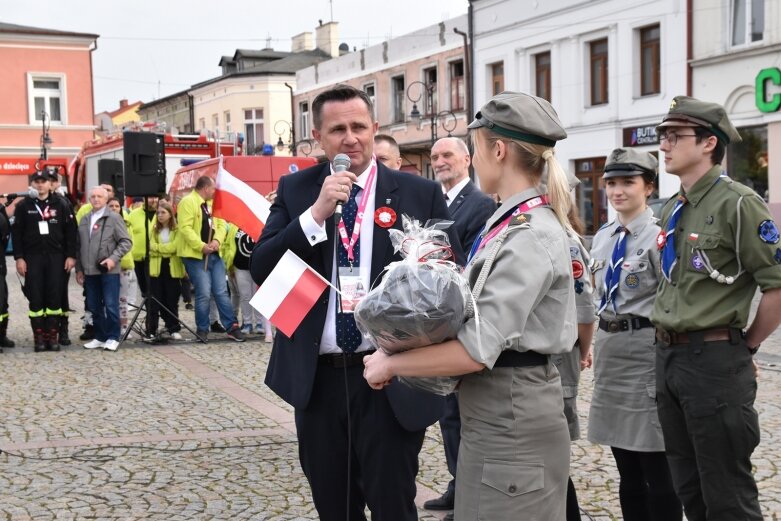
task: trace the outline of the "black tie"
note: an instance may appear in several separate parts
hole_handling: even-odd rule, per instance
[[[356,325],[353,313],[339,313],[337,307],[336,322],[336,335],[337,345],[344,351],[348,353],[353,353],[360,345],[362,341],[362,336]],[[361,187],[354,183],[350,197],[343,207],[342,220],[347,231],[349,240],[353,230],[357,213],[357,207],[356,196]],[[342,244],[338,248],[338,267],[343,268],[350,267],[346,248]],[[352,267],[358,272],[360,260],[360,243],[358,240],[353,248],[354,259]],[[336,240],[340,240],[337,236]]]

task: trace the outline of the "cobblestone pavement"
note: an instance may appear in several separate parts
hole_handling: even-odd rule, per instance
[[[12,270],[8,277],[12,302],[10,335],[19,346],[0,355],[0,447],[6,454],[0,455],[0,519],[15,520],[200,520],[215,519],[300,520],[317,519],[305,480],[298,465],[292,410],[262,384],[270,348],[259,336],[241,345],[217,339],[205,345],[186,340],[173,345],[153,347],[128,341],[115,353],[83,350],[78,343],[58,353],[33,353],[25,305]],[[781,333],[777,331],[761,352],[762,371],[757,402],[762,429],[762,442],[753,457],[763,509],[768,520],[781,520],[781,479],[778,472],[781,449]],[[582,507],[594,520],[620,520],[617,490],[617,475],[609,449],[580,440],[572,445],[572,473]],[[428,430],[420,460],[418,505],[443,491],[448,480],[439,430],[436,426]],[[592,381],[590,370],[584,373],[579,406],[585,433]],[[79,335],[77,320],[81,310],[81,289],[73,283],[71,289],[72,305],[76,310],[71,325],[71,337]],[[437,521],[443,514],[419,510],[421,521]],[[192,312],[182,310],[183,320],[193,322]]]

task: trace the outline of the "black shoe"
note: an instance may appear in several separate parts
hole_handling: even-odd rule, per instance
[[[2,336],[1,338],[0,336],[0,348],[13,348],[15,347],[15,343],[6,336]]]
[[[83,332],[78,339],[83,340],[91,340],[95,338],[94,335],[94,326],[92,325],[86,325]]]
[[[194,308],[193,304],[188,302],[188,303],[185,304],[185,309],[188,310],[194,310]]]
[[[423,504],[423,508],[427,510],[452,510],[454,507],[454,493],[447,490],[441,497],[427,501]]]
[[[213,322],[215,323],[212,323],[210,328],[211,332],[216,333],[225,333],[226,329],[217,321]]]
[[[208,340],[209,331],[203,330],[205,331],[196,331],[196,335],[204,342],[207,342]]]
[[[246,339],[239,326],[236,324],[227,332],[227,336],[237,342],[244,342]]]

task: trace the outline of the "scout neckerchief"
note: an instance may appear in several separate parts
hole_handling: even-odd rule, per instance
[[[469,255],[468,262],[492,239],[506,229],[513,218],[534,208],[541,207],[549,207],[549,201],[547,193],[530,199],[524,202],[512,211],[510,215],[503,220],[500,225],[493,228],[484,235],[479,241],[476,238]],[[478,234],[478,238],[482,232],[482,229]]]
[[[346,227],[343,221],[340,219],[338,226],[341,242],[347,253],[348,260],[351,266],[355,263],[354,250],[355,244],[358,242],[365,210],[367,204],[372,191],[372,184],[376,175],[377,169],[376,161],[373,156],[371,164],[371,169],[368,175],[366,184],[360,205],[358,207],[354,225],[349,240],[348,239]]]
[[[605,309],[608,303],[612,302],[613,311],[617,311],[615,301],[615,293],[619,286],[621,271],[621,267],[624,260],[625,253],[628,234],[628,229],[623,226],[618,226],[611,236],[615,236],[616,232],[620,234],[612,253],[611,261],[606,272],[604,283],[604,291],[597,314],[600,315]]]

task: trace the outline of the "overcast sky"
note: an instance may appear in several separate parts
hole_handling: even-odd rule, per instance
[[[100,35],[93,61],[95,98],[95,112],[116,109],[120,99],[146,102],[186,89],[191,85],[219,75],[221,71],[218,65],[221,55],[232,55],[237,48],[262,49],[269,43],[274,50],[290,51],[291,37],[305,31],[314,31],[319,19],[339,21],[340,41],[358,49],[467,13],[468,0],[225,0],[0,0],[0,21],[37,27],[96,34]]]

